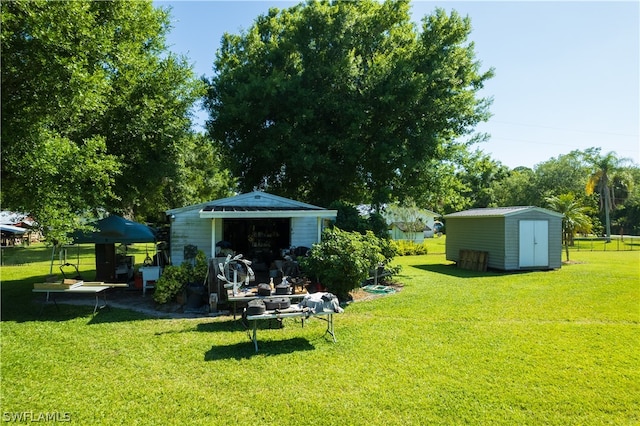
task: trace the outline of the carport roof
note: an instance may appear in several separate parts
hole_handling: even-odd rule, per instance
[[[234,196],[170,210],[166,211],[167,215],[178,215],[193,212],[198,212],[200,218],[207,219],[217,219],[244,218],[249,219],[272,218],[310,217],[335,219],[337,215],[337,210],[329,210],[318,206],[289,199],[260,191],[255,191],[250,193],[241,194]]]
[[[297,207],[289,206],[285,207],[265,206],[238,206],[226,205],[222,206],[216,205],[210,205],[203,208],[199,213],[201,218],[279,218],[302,217],[320,217],[335,218],[337,214],[337,210],[330,210],[314,207]]]
[[[260,206],[221,206],[211,205],[202,209],[203,212],[211,211],[212,212],[250,212],[261,211],[259,212],[268,211],[280,211],[284,210],[291,211],[314,210],[314,211],[321,210],[325,210],[320,208],[298,207],[288,207],[284,209],[280,207]]]

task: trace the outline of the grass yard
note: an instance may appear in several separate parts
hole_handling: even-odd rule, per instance
[[[494,425],[634,425],[640,422],[640,252],[575,252],[570,253],[573,263],[555,271],[508,274],[461,271],[448,264],[442,254],[398,258],[404,289],[397,294],[349,305],[343,314],[335,317],[336,344],[323,337],[325,323],[314,319],[304,326],[287,319],[283,329],[259,330],[260,352],[256,354],[245,330],[230,317],[181,320],[153,319],[125,310],[100,311],[94,318],[87,306],[60,305],[60,312],[47,309],[41,318],[30,287],[49,273],[49,261],[7,263],[2,267],[1,398],[3,421],[54,416],[79,424],[190,424],[199,425],[236,424],[411,425],[471,424]],[[81,258],[81,270],[92,270],[90,252]]]

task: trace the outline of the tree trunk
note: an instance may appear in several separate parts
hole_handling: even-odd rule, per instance
[[[605,215],[606,237],[606,242],[609,243],[611,242],[611,235],[610,214],[610,208],[611,202],[610,197],[610,193],[608,185],[604,185],[604,203]]]

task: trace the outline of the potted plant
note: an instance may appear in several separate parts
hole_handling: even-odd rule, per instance
[[[186,290],[188,295],[194,292],[194,287],[196,293],[200,293],[201,298],[204,294],[204,282],[206,278],[208,270],[208,263],[207,258],[203,251],[198,252],[193,262],[187,261],[183,262],[180,266],[166,266],[162,274],[156,284],[156,288],[154,294],[154,300],[161,304],[169,302]]]
[[[176,295],[182,291],[186,283],[186,277],[185,270],[182,266],[166,266],[162,274],[157,281],[153,297],[155,301],[161,304],[166,303],[173,299]]]

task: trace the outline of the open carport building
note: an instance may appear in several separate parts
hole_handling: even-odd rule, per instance
[[[502,270],[556,269],[561,267],[562,245],[562,215],[546,209],[530,206],[473,209],[455,213],[444,216],[446,221],[446,259],[459,263],[461,252],[465,250],[479,251],[488,253],[487,267]]]
[[[166,211],[171,223],[170,242],[172,263],[178,266],[184,259],[185,247],[195,246],[204,252],[207,257],[215,257],[221,242],[236,253],[240,253],[256,263],[254,269],[260,265],[269,266],[269,262],[280,257],[280,251],[294,247],[308,247],[320,241],[322,230],[336,219],[337,211],[324,208],[259,191],[255,191],[236,196]]]

